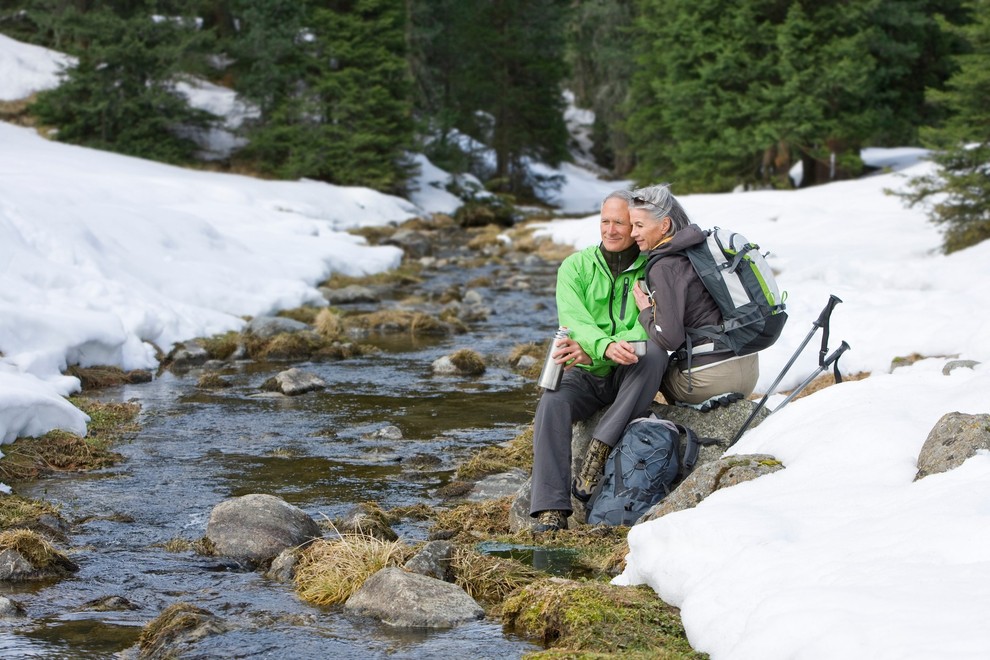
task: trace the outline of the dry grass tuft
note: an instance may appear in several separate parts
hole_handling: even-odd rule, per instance
[[[449,356],[450,361],[461,373],[471,375],[479,375],[484,373],[486,369],[485,360],[480,354],[471,349],[460,349]]]
[[[291,319],[308,325],[312,325],[316,318],[323,308],[319,308],[311,306],[300,307],[289,309],[279,311],[275,316]]]
[[[174,641],[183,634],[204,626],[212,624],[213,631],[219,631],[222,627],[216,622],[216,617],[209,611],[189,604],[180,602],[172,605],[165,609],[159,616],[144,627],[138,639],[138,644],[142,657],[158,657],[154,651],[159,651],[168,644]],[[165,657],[173,657],[173,654],[166,654]]]
[[[459,480],[476,480],[488,475],[505,472],[514,468],[519,468],[527,470],[531,468],[533,459],[533,427],[529,426],[513,439],[503,444],[487,446],[477,452],[468,460],[456,468],[455,478]]]
[[[253,337],[247,339],[247,349],[250,356],[255,359],[262,361],[273,360],[278,361],[307,359],[328,346],[327,340],[314,332],[303,331],[291,333],[279,333],[268,339]]]
[[[211,359],[226,360],[232,356],[244,340],[241,334],[235,331],[229,331],[229,332],[200,340],[202,345]]]
[[[28,499],[15,495],[0,496],[0,530],[29,526],[45,515],[50,515],[56,517],[60,516],[58,507],[48,502]]]
[[[222,389],[231,387],[231,383],[215,372],[209,372],[201,375],[197,381],[196,387],[202,389]]]
[[[149,382],[152,380],[152,374],[144,370],[137,370],[127,371],[115,366],[101,366],[81,367],[77,365],[73,365],[66,370],[65,374],[79,378],[82,390],[87,391],[130,384]]]
[[[38,533],[23,528],[0,532],[0,550],[12,550],[17,552],[30,562],[35,569],[58,574],[67,574],[78,570],[77,566],[65,555]]]
[[[329,339],[336,339],[343,333],[344,329],[343,319],[341,314],[329,308],[323,308],[317,315],[313,323],[316,331],[320,336]]]
[[[401,566],[412,556],[411,549],[398,541],[384,541],[369,535],[357,534],[345,534],[334,540],[317,540],[303,550],[296,571],[295,580],[297,595],[307,602],[317,605],[333,605],[343,603],[363,584],[366,579],[383,568]]]
[[[509,523],[509,513],[513,498],[509,496],[503,498],[463,504],[452,509],[438,512],[433,527],[434,532],[440,530],[452,532],[454,537],[461,537],[470,542],[474,542],[479,538],[510,534]]]
[[[484,605],[491,606],[500,604],[514,591],[545,576],[542,572],[516,560],[500,558],[477,552],[465,546],[456,546],[452,560],[452,565],[456,578],[456,584],[461,587],[473,598]]]

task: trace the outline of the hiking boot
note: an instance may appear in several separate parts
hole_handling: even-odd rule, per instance
[[[547,510],[539,512],[537,516],[537,522],[533,529],[533,531],[538,533],[563,530],[567,529],[567,512],[558,510]]]
[[[602,475],[604,465],[611,448],[599,440],[593,438],[586,453],[580,475],[572,482],[572,495],[581,502],[587,502],[590,498]]]

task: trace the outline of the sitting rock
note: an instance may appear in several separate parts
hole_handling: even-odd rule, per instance
[[[746,400],[738,400],[727,406],[717,408],[704,413],[695,409],[656,403],[651,404],[651,412],[657,416],[691,428],[699,437],[713,442],[701,447],[695,471],[705,464],[718,460],[727,449],[729,440],[736,434],[756,407],[757,403]],[[586,421],[575,423],[572,428],[571,459],[571,475],[580,474],[592,435],[606,409],[602,409]],[[530,499],[529,485],[525,484],[518,492],[510,512],[510,527],[513,532],[532,528],[536,520],[529,517],[528,510]],[[585,522],[585,504],[571,496],[572,513],[569,525]],[[757,426],[769,413],[764,408],[751,423],[749,429]],[[681,435],[682,456],[686,448],[686,437]]]
[[[268,391],[280,392],[289,396],[297,396],[308,392],[325,388],[327,384],[321,377],[294,367],[277,374],[263,383],[261,389]]]
[[[259,316],[252,319],[246,326],[245,331],[246,332],[262,339],[269,339],[279,334],[288,333],[292,333],[309,330],[311,326],[296,320],[284,317],[266,316]]]
[[[453,583],[455,577],[452,565],[454,546],[449,540],[434,540],[428,542],[410,559],[406,563],[403,568],[410,572]]]
[[[990,414],[966,414],[958,412],[952,412],[944,415],[931,430],[920,452],[918,459],[918,469],[915,481],[926,476],[947,471],[957,467],[981,449],[986,450],[990,449]]]
[[[666,497],[646,512],[637,523],[655,519],[673,512],[694,507],[709,495],[717,490],[738,484],[783,469],[783,464],[771,455],[736,455],[723,457],[698,467]]]
[[[515,494],[524,483],[528,482],[528,474],[519,468],[487,476],[478,481],[466,497],[467,501],[476,502],[497,499]]]
[[[349,597],[344,606],[345,611],[355,614],[373,617],[390,626],[413,628],[448,628],[485,617],[483,608],[460,587],[444,581],[396,568],[384,568],[368,578],[357,592]]]
[[[310,516],[298,508],[277,497],[265,494],[251,494],[221,502],[211,511],[205,537],[213,544],[218,555],[246,560],[252,564],[259,564],[271,560],[286,548],[295,547],[322,536],[320,528]]]
[[[370,503],[360,503],[350,508],[344,516],[333,523],[340,534],[362,534],[370,536],[386,541],[394,541],[398,539],[398,535],[389,525],[386,514],[377,505]]]
[[[184,603],[175,603],[167,608],[155,619],[146,625],[139,636],[138,645],[138,658],[142,660],[155,660],[188,656],[194,643],[207,636],[225,632],[229,629],[220,619],[207,610]]]

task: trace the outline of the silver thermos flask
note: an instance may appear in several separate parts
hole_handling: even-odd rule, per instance
[[[556,349],[556,343],[561,339],[569,337],[569,331],[567,327],[561,326],[553,335],[538,382],[539,386],[547,390],[556,390],[559,386],[563,372],[563,365],[555,362],[552,356]]]

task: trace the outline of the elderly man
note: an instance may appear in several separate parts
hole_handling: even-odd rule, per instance
[[[638,321],[638,308],[632,291],[644,276],[645,259],[631,235],[629,207],[633,195],[625,190],[608,194],[601,207],[601,243],[567,257],[558,269],[556,292],[559,324],[570,329],[570,338],[557,341],[553,358],[566,369],[557,391],[544,390],[537,408],[534,423],[534,458],[530,514],[538,519],[534,530],[541,532],[565,529],[572,510],[570,495],[587,502],[599,478],[610,449],[617,443],[630,419],[648,415],[650,404],[657,393],[667,363],[667,352],[655,349],[638,358],[630,341],[645,340],[648,333]],[[570,481],[572,423],[587,419],[605,406],[610,406],[596,428],[579,477]]]

